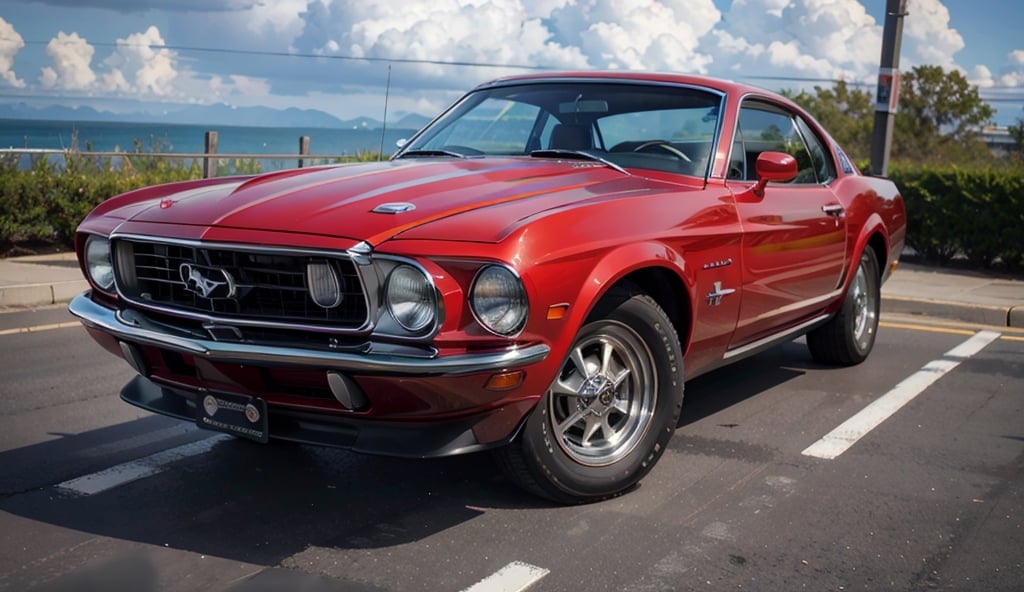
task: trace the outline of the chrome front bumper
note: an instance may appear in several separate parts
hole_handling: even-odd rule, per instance
[[[541,344],[495,352],[426,358],[382,354],[321,351],[289,347],[279,347],[242,343],[220,342],[153,322],[143,314],[130,309],[114,310],[95,303],[86,292],[75,296],[69,304],[69,311],[88,327],[101,331],[121,340],[136,344],[154,346],[215,361],[248,364],[321,368],[357,373],[428,376],[469,374],[501,371],[542,361],[548,356],[550,349],[547,345]]]

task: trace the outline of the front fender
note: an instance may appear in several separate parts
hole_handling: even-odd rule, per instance
[[[646,270],[658,270],[666,272],[679,279],[686,292],[686,301],[693,302],[695,287],[694,271],[687,264],[682,255],[663,243],[656,241],[646,241],[618,246],[596,259],[591,267],[583,272],[584,281],[578,282],[579,289],[569,303],[567,314],[561,320],[561,326],[558,336],[551,340],[552,351],[549,359],[562,361],[567,354],[576,335],[598,303],[612,288],[633,274]],[[559,265],[554,265],[548,278],[533,278],[534,282],[556,281],[562,274],[558,271]],[[685,310],[687,326],[692,326],[692,311]],[[578,260],[565,264],[578,265]]]

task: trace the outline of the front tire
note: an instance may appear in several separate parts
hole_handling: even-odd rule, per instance
[[[663,310],[647,295],[617,289],[604,299],[579,332],[560,371],[514,441],[498,452],[510,477],[526,490],[556,502],[569,504],[593,502],[620,494],[634,486],[654,466],[675,430],[682,404],[683,386],[682,356],[678,336]]]
[[[872,350],[878,328],[880,308],[880,277],[876,255],[871,248],[865,248],[842,305],[836,315],[825,324],[807,335],[807,345],[814,360],[824,364],[850,366],[863,362]]]

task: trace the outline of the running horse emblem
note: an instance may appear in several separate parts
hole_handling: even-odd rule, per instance
[[[224,281],[217,281],[207,277],[203,274],[203,270],[199,267],[188,263],[183,263],[179,268],[179,273],[182,281],[185,285],[186,290],[193,292],[205,298],[211,298],[216,290],[222,286],[227,286],[227,292],[224,297],[232,298],[235,294],[235,285],[233,279],[228,272],[220,269],[207,270],[208,273],[211,272],[219,273],[224,279]]]

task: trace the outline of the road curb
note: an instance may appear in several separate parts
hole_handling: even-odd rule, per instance
[[[88,289],[89,285],[85,279],[46,283],[0,287],[0,308],[9,307],[25,307],[42,306],[69,302],[73,296]]]
[[[1016,328],[1024,328],[1024,305],[1010,307],[1007,318],[1008,320],[1008,326]]]
[[[971,323],[1002,327],[1024,328],[1024,306],[994,306],[893,296],[882,295],[882,311],[890,313],[931,316]]]

